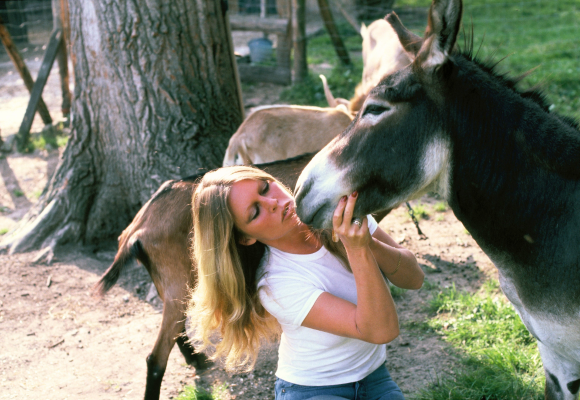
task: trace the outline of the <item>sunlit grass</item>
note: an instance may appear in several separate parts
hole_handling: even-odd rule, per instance
[[[537,67],[521,84],[521,88],[539,87],[553,106],[551,110],[580,120],[580,80],[576,78],[580,73],[580,65],[577,61],[580,54],[580,27],[577,22],[580,18],[580,3],[572,0],[558,0],[548,1],[538,0],[510,2],[503,0],[464,0],[463,28],[456,42],[460,48],[465,48],[465,42],[469,43],[472,27],[474,34],[474,49],[480,60],[493,60],[498,61],[506,57],[498,66],[498,71],[506,73],[510,76],[516,77]],[[431,0],[397,0],[396,7],[429,7]],[[408,27],[422,36],[425,25]]]
[[[414,213],[416,217],[423,219],[429,219],[430,215],[430,210],[429,210],[427,205],[420,202],[418,203],[413,205],[412,208]]]
[[[447,205],[443,202],[439,202],[435,204],[433,208],[435,212],[445,212],[447,209]]]
[[[189,385],[185,386],[182,392],[178,396],[175,400],[227,400],[230,398],[227,384],[221,384],[219,385],[214,385],[211,390],[211,392],[201,389],[199,389],[194,386]]]
[[[511,305],[499,290],[497,282],[491,280],[486,282],[481,292],[476,294],[458,291],[454,285],[450,288],[440,291],[430,302],[430,311],[437,315],[426,324],[463,355],[463,366],[456,371],[447,375],[438,376],[436,380],[413,396],[414,399],[448,400],[483,399],[543,399],[544,378],[541,361],[535,340],[526,329]]]

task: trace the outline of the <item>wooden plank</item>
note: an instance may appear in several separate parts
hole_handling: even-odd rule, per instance
[[[230,26],[233,31],[259,31],[276,34],[282,34],[286,33],[289,22],[289,19],[268,17],[262,18],[255,16],[230,15]]]
[[[34,81],[26,65],[12,39],[10,34],[4,25],[0,16],[0,39],[22,79],[29,92],[32,92]],[[40,98],[38,104],[37,110],[43,121],[46,125],[53,122],[47,107],[42,98]]]
[[[291,69],[267,66],[243,64],[238,64],[238,69],[241,81],[244,82],[266,82],[283,85],[287,85],[291,84]]]
[[[28,106],[16,138],[19,151],[23,151],[28,143],[30,130],[33,120],[35,110],[40,99],[58,50],[62,42],[62,29],[55,29],[51,36],[35,83],[31,95]]]
[[[344,44],[336,26],[327,0],[318,0],[318,3],[320,11],[324,24],[333,44],[336,53],[342,65],[349,66],[352,64],[350,59],[349,54]]]

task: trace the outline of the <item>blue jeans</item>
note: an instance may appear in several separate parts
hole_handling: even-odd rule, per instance
[[[322,400],[326,395],[329,400],[334,396],[339,399],[356,400],[404,400],[404,397],[399,387],[392,379],[385,365],[384,364],[368,376],[359,381],[351,383],[337,385],[319,386],[304,386],[290,383],[279,378],[276,379],[275,388],[275,400],[304,400],[319,396]]]

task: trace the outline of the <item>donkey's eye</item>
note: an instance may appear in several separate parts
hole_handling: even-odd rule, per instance
[[[369,114],[375,115],[379,115],[385,112],[390,110],[390,108],[383,105],[375,104],[369,104],[365,109],[363,115],[363,116]]]

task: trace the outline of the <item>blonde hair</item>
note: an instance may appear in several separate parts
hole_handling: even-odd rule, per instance
[[[259,169],[243,166],[221,168],[207,173],[198,185],[193,195],[193,217],[194,225],[193,256],[197,271],[197,284],[192,293],[187,312],[193,331],[192,340],[200,344],[199,351],[210,346],[216,347],[212,359],[225,356],[226,368],[231,370],[246,366],[249,371],[253,366],[262,340],[272,341],[278,337],[280,329],[276,320],[268,314],[259,301],[256,272],[260,261],[266,250],[266,246],[258,242],[250,246],[244,246],[239,243],[242,234],[237,229],[227,203],[231,186],[236,182],[246,179],[276,181],[272,176]],[[220,332],[221,340],[213,343],[211,335],[216,331]]]
[[[266,246],[258,241],[249,247],[239,244],[243,234],[234,226],[234,219],[228,205],[228,198],[231,187],[235,182],[247,179],[265,181],[275,181],[283,187],[285,186],[269,174],[256,168],[245,166],[222,167],[207,173],[199,183],[193,195],[192,203],[194,227],[192,257],[197,269],[197,283],[192,292],[186,313],[190,320],[190,335],[199,352],[209,347],[215,347],[215,352],[211,355],[212,359],[224,357],[226,368],[233,371],[242,368],[249,370],[253,368],[262,341],[274,341],[279,337],[280,327],[275,318],[268,314],[259,300],[257,283],[259,279],[256,274],[260,261],[267,251]],[[345,250],[341,243],[333,243],[329,232],[320,231],[315,233],[330,252],[336,255],[346,268],[350,270]],[[214,342],[211,335],[218,331],[221,337]]]

